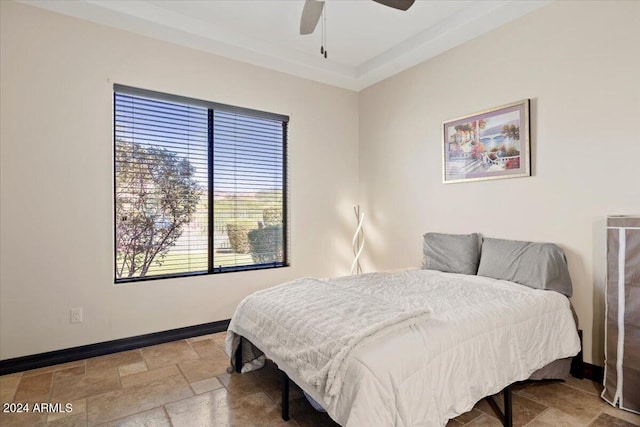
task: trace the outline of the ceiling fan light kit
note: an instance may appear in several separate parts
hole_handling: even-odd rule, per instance
[[[326,15],[325,0],[305,0],[300,23],[300,34],[303,35],[311,34],[314,32],[321,17],[323,18],[322,29],[322,40],[320,52],[326,60],[327,56],[326,41]],[[398,10],[405,11],[409,9],[416,0],[372,0],[375,2]]]

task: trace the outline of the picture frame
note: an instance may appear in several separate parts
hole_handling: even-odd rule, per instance
[[[443,122],[442,132],[443,174],[443,184],[531,176],[530,159],[530,98]]]

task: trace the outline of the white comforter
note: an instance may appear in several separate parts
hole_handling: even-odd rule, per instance
[[[579,350],[579,341],[567,298],[557,293],[532,289],[513,283],[483,277],[452,274],[426,270],[390,274],[376,273],[359,276],[308,282],[309,292],[305,292],[305,285],[297,281],[253,294],[241,303],[229,326],[228,351],[232,352],[237,335],[244,336],[271,358],[302,388],[325,407],[332,418],[344,426],[444,426],[447,420],[471,409],[477,401],[488,395],[494,394],[513,382],[526,379],[535,371],[554,360],[575,355]],[[328,366],[319,377],[310,377],[309,348],[300,353],[305,344],[288,347],[282,343],[297,341],[301,331],[337,331],[346,329],[353,339],[341,343],[350,348],[343,351],[338,366],[320,362],[319,366]],[[381,328],[374,328],[361,336],[353,332],[367,323],[362,321],[363,309],[354,310],[349,300],[346,311],[338,307],[338,287],[351,297],[342,299],[374,303],[377,311],[394,314],[383,316]],[[321,283],[330,283],[336,297],[329,299],[328,311],[341,316],[322,316],[322,326],[318,329],[318,319],[304,312],[307,303],[317,311]],[[267,318],[278,319],[281,328],[256,326]],[[403,324],[391,327],[387,321],[396,315]],[[248,303],[260,299],[262,293],[269,294],[268,301]],[[340,338],[333,338],[329,347],[336,349]],[[381,301],[389,301],[392,308],[382,309]],[[319,353],[327,355],[327,348],[322,348]],[[302,354],[304,360],[301,364],[297,356]],[[366,318],[375,323],[381,319]]]

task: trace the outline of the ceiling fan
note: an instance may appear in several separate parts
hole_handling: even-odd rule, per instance
[[[304,6],[301,19],[300,28],[300,34],[304,35],[313,33],[323,12],[325,1],[323,0],[306,0]],[[372,0],[380,4],[400,10],[405,11],[409,9],[416,0]]]
[[[325,0],[305,0],[300,25],[300,34],[304,35],[313,33],[320,19],[323,15]],[[416,0],[372,0],[383,5],[403,11],[408,10]],[[320,50],[321,56],[322,54],[326,60],[327,57],[325,31],[325,23],[323,19],[322,34],[322,45]]]

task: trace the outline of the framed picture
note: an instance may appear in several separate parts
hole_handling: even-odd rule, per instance
[[[450,183],[530,176],[530,150],[529,99],[528,99],[443,122],[443,183]]]

